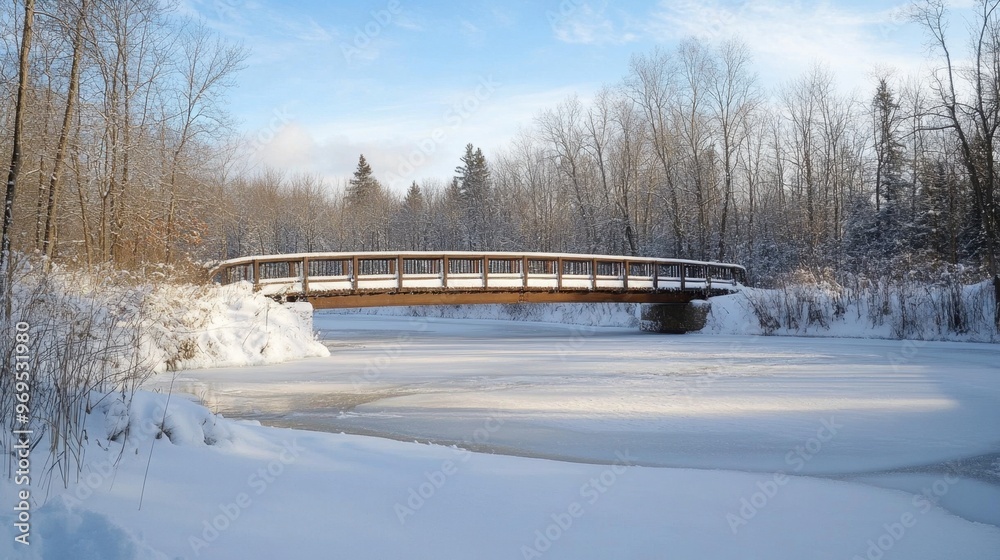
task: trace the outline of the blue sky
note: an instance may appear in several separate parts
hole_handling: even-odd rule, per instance
[[[253,51],[230,97],[230,110],[243,125],[255,164],[317,174],[335,183],[349,176],[363,152],[379,178],[399,190],[413,180],[450,179],[466,142],[482,147],[488,155],[507,146],[520,129],[530,128],[535,114],[575,94],[585,101],[603,85],[617,82],[626,74],[630,57],[695,35],[711,42],[738,35],[750,46],[764,87],[778,87],[820,61],[834,71],[843,89],[869,89],[872,70],[878,65],[897,68],[903,75],[920,70],[925,51],[919,31],[902,20],[899,11],[905,2],[885,0],[835,2],[752,0],[737,2],[706,0],[601,2],[596,0],[417,2],[411,0],[278,2],[274,0],[183,0],[183,10],[202,19],[227,38],[242,42]]]

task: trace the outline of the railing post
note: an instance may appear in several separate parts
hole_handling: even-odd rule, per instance
[[[402,292],[403,284],[403,259],[402,255],[397,255],[396,263],[397,285],[397,290]]]
[[[686,289],[686,271],[687,265],[681,262],[680,267],[680,288],[682,291]]]
[[[450,267],[450,260],[448,256],[442,256],[442,284],[443,288],[448,288],[448,275]]]
[[[562,283],[563,267],[563,257],[558,257],[556,262],[557,270],[557,291],[561,290],[563,282]]]
[[[488,288],[488,263],[489,259],[487,255],[482,258],[482,274],[483,288],[484,290]]]
[[[352,260],[351,279],[352,277],[352,289],[356,292],[359,288],[359,279],[358,281],[359,273],[358,269],[359,263],[359,258],[355,255]]]
[[[592,285],[591,290],[596,292],[597,288],[597,259],[591,259],[591,283]]]
[[[623,270],[622,276],[623,288],[625,290],[629,290],[630,261],[626,260],[622,262]]]
[[[521,263],[522,273],[523,288],[526,289],[528,288],[528,257],[524,256]]]
[[[653,286],[653,291],[658,291],[659,287],[658,284],[659,268],[660,264],[659,261],[653,261],[651,264],[652,268]]]
[[[260,277],[260,264],[255,258],[252,262],[253,276],[253,287],[254,291],[259,291]]]
[[[304,256],[301,262],[302,270],[302,276],[303,296],[308,298],[309,287],[308,283],[309,267],[309,258]]]

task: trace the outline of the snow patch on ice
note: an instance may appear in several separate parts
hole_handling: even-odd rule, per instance
[[[214,414],[206,408],[191,401],[182,395],[167,395],[142,391],[137,391],[128,397],[119,393],[91,396],[95,403],[92,415],[88,420],[88,431],[100,440],[136,444],[153,438],[158,439],[164,437],[171,443],[183,445],[221,445],[232,442],[234,438],[230,422],[219,414]]]

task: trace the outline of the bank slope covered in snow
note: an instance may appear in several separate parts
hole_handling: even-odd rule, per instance
[[[16,493],[24,488],[4,477],[0,489],[10,505],[0,508],[0,558],[30,559],[326,558],[713,558],[914,559],[957,558],[1000,559],[1000,527],[959,518],[935,503],[962,492],[944,472],[919,481],[929,494],[882,489],[869,485],[772,472],[747,473],[733,470],[641,467],[633,464],[642,450],[623,446],[606,465],[473,453],[462,449],[346,435],[279,429],[224,418],[178,394],[117,392],[88,393],[82,473],[70,475],[68,488],[41,475],[47,441],[35,448],[31,498],[20,512]],[[96,282],[48,292],[62,295],[31,308],[29,315],[58,329],[97,309],[87,332],[128,343],[114,346],[144,358],[151,369],[271,363],[294,357],[330,354],[295,312],[253,293],[248,286],[104,289]],[[634,326],[635,306],[468,307],[465,312],[505,314],[521,308],[534,319]],[[534,413],[579,430],[572,416],[553,411],[545,396],[566,380],[536,386],[514,385],[483,390],[484,400],[517,390],[518,403],[538,405]],[[469,362],[456,352],[434,355],[421,363],[439,377],[458,374],[456,388],[484,378],[484,371],[464,372]],[[737,295],[715,300],[715,326],[754,314]],[[470,432],[468,442],[493,441],[515,424],[497,413]],[[706,451],[724,455],[739,443],[730,433],[695,431]],[[294,364],[324,368],[351,381],[366,370],[329,370],[340,356]],[[993,394],[992,379],[976,377],[980,400]],[[17,543],[21,515],[27,515],[28,545]],[[402,413],[384,405],[368,413],[385,416]],[[478,344],[506,344],[490,335]],[[459,396],[453,387],[435,399]],[[474,340],[463,352],[481,353]],[[970,443],[955,440],[956,454]],[[275,384],[289,382],[272,370]],[[596,412],[588,404],[584,421]],[[537,344],[561,341],[560,335]],[[689,411],[680,418],[699,418]]]
[[[181,368],[269,364],[296,358],[330,355],[311,330],[311,316],[253,293],[249,284],[226,286],[165,284],[137,281],[124,273],[92,274],[59,269],[47,271],[20,257],[13,271],[11,311],[1,354],[16,357],[17,374],[0,379],[0,406],[5,410],[0,425],[0,450],[5,458],[2,496],[13,510],[5,508],[0,558],[149,558],[160,557],[118,524],[123,512],[102,513],[71,507],[50,499],[50,492],[68,482],[75,488],[89,477],[113,478],[115,470],[106,450],[129,435],[133,419],[156,417],[139,392],[133,400],[133,390],[153,373]],[[206,429],[198,436],[191,427],[215,426],[216,418],[202,407],[193,405],[182,415],[183,399],[178,399],[154,432],[179,443],[213,443],[225,436]],[[36,546],[7,548],[19,535],[26,540],[34,533]],[[31,519],[22,529],[13,524],[23,516]],[[23,486],[30,477],[33,488]]]
[[[294,358],[329,355],[325,347],[317,341],[311,327],[311,314],[304,314],[293,306],[280,304],[253,291],[249,282],[224,286],[200,284],[171,284],[155,279],[137,279],[125,273],[112,271],[104,274],[58,269],[46,273],[26,261],[14,273],[11,323],[21,321],[29,325],[37,357],[59,361],[57,356],[71,346],[74,354],[94,354],[113,374],[129,368],[153,371],[276,363]],[[53,371],[58,367],[54,364],[43,363]]]
[[[362,437],[268,428],[212,417],[196,405],[174,398],[166,411],[171,438],[155,438],[163,424],[164,395],[139,394],[128,419],[132,426],[128,440],[110,441],[123,417],[109,405],[91,419],[94,436],[87,449],[89,468],[68,492],[54,495],[33,513],[32,545],[25,547],[12,542],[12,511],[0,509],[0,558],[62,558],[115,560],[137,558],[424,558],[428,559],[595,558],[749,558],[800,559],[905,558],[911,560],[947,558],[1000,558],[1000,528],[968,522],[905,493],[810,478],[710,470],[664,469],[631,466],[631,451],[622,448],[614,465],[592,465],[473,453],[454,448],[413,444]],[[495,423],[482,425],[485,435],[499,428]],[[145,473],[151,445],[154,459]]]

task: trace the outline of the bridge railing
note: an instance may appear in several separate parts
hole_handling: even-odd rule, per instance
[[[502,291],[532,290],[555,291],[646,291],[730,289],[745,282],[746,272],[741,265],[673,259],[594,255],[533,253],[478,252],[364,252],[360,253],[314,253],[245,257],[224,261],[210,271],[211,280],[224,284],[242,281],[251,282],[256,290],[271,296],[372,292],[461,291],[491,290]]]

